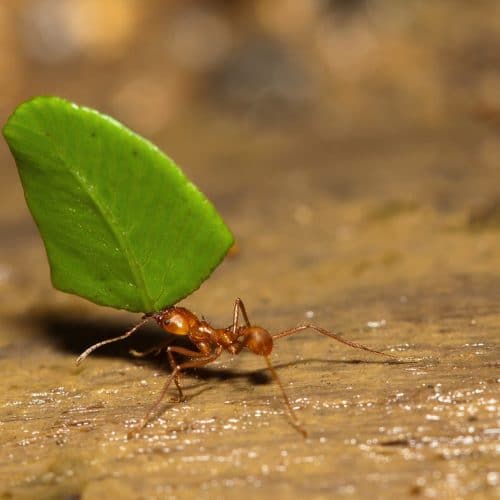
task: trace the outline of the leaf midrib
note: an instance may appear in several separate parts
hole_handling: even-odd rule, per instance
[[[133,277],[136,282],[136,288],[141,296],[143,305],[150,304],[152,299],[146,294],[146,283],[139,264],[136,258],[127,242],[126,238],[122,238],[121,232],[114,229],[119,225],[113,215],[112,211],[110,211],[95,198],[84,176],[75,168],[70,165],[64,158],[63,154],[59,149],[58,144],[43,134],[39,134],[42,138],[52,143],[59,159],[66,169],[84,189],[86,193],[100,214],[119,246],[126,256],[127,261]],[[146,313],[151,311],[142,311]]]

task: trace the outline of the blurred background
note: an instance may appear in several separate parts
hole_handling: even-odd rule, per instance
[[[110,114],[166,150],[214,202],[235,232],[241,249],[259,253],[261,274],[253,280],[240,278],[240,294],[277,271],[274,256],[288,254],[295,244],[295,268],[306,268],[308,262],[333,258],[337,263],[353,252],[345,278],[364,274],[381,266],[370,266],[373,235],[361,244],[364,228],[355,224],[400,213],[413,214],[423,207],[438,216],[458,215],[459,219],[446,222],[464,227],[500,225],[499,176],[500,164],[500,3],[495,0],[412,2],[379,0],[5,0],[0,3],[0,122],[4,122],[17,104],[32,95],[55,94]],[[0,144],[1,194],[0,234],[13,250],[30,234],[37,249],[41,248],[26,209],[12,159],[3,140]],[[380,250],[379,261],[394,264],[415,241],[406,240]],[[427,261],[416,266],[429,275],[449,259],[441,245]],[[31,269],[26,281],[39,266],[47,279],[43,256],[31,266],[19,266],[17,251],[4,258],[4,267]],[[363,248],[345,246],[354,237]],[[420,246],[428,236],[424,231],[416,241]],[[419,229],[430,228],[426,214]],[[468,253],[463,262],[474,261]]]
[[[258,127],[328,128],[329,132],[348,134],[383,127],[388,133],[398,131],[403,124],[408,127],[438,127],[453,120],[476,118],[495,121],[500,106],[499,83],[500,6],[495,0],[468,1],[402,2],[390,0],[105,0],[3,0],[0,7],[1,93],[0,112],[4,118],[18,101],[37,93],[59,94],[112,113],[149,136],[161,135],[184,119],[232,120]]]

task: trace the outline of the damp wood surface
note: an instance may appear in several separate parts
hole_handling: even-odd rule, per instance
[[[138,360],[129,355],[128,349],[146,349],[165,338],[158,328],[148,327],[128,340],[97,352],[76,368],[75,357],[93,342],[120,334],[140,319],[138,315],[102,308],[51,289],[42,243],[25,208],[13,164],[5,169],[7,182],[0,188],[8,206],[0,218],[1,252],[0,358],[2,378],[0,402],[0,495],[4,498],[308,498],[401,498],[409,496],[443,498],[489,498],[499,494],[498,447],[498,388],[500,309],[500,226],[497,213],[499,170],[482,164],[484,142],[496,140],[482,127],[457,127],[430,133],[415,131],[357,141],[346,142],[304,137],[283,139],[278,133],[254,144],[248,131],[226,130],[227,145],[217,150],[208,138],[193,152],[189,137],[176,136],[177,152],[191,177],[212,200],[235,233],[238,247],[206,283],[182,303],[217,326],[229,325],[235,295],[243,298],[252,322],[276,332],[307,320],[340,333],[345,337],[399,356],[399,363],[347,347],[309,331],[276,342],[272,357],[293,405],[310,436],[305,440],[289,425],[278,390],[266,372],[263,360],[249,352],[233,358],[226,354],[210,366],[189,372],[181,379],[188,401],[178,404],[165,400],[161,412],[138,436],[128,439],[127,432],[139,421],[161,389],[169,370],[165,357]]]

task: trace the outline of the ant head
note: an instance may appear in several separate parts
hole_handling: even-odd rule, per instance
[[[171,307],[154,315],[154,318],[158,324],[165,332],[177,335],[187,335],[198,322],[196,316],[185,308],[179,307]]]

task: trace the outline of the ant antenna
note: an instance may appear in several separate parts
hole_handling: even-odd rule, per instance
[[[267,364],[267,366],[273,378],[279,387],[287,410],[290,418],[290,424],[305,438],[307,438],[307,432],[301,424],[294,410],[286,393],[282,383],[275,369],[270,360],[269,356],[263,356]]]
[[[76,360],[76,365],[78,365],[89,355],[94,351],[102,346],[110,343],[128,338],[147,322],[155,317],[151,315],[145,315],[140,322],[133,327],[124,334],[120,336],[102,341],[95,344],[86,349]]]

